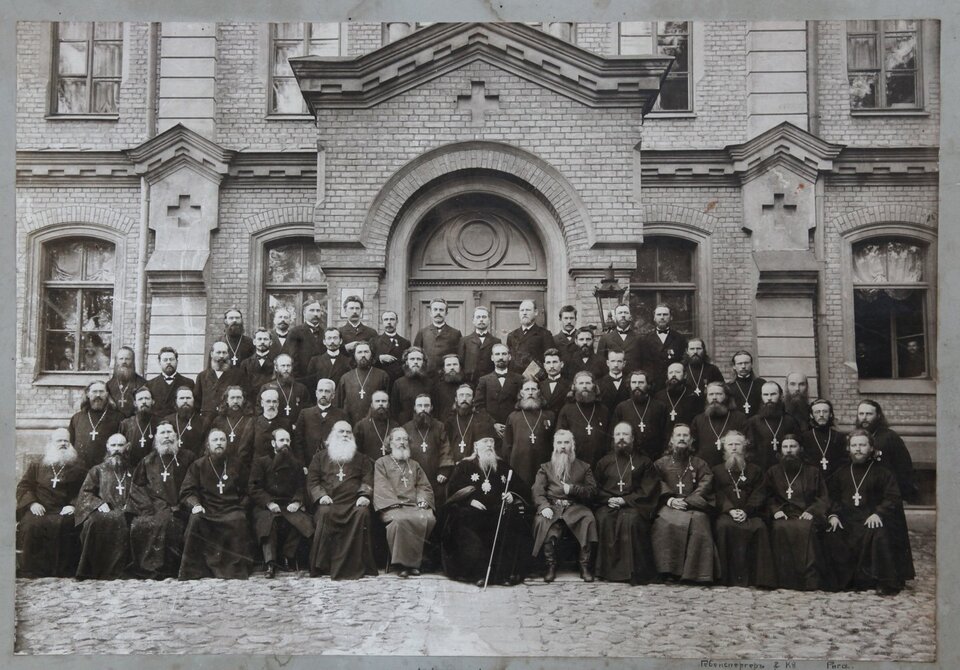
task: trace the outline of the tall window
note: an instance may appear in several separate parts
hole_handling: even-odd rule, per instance
[[[122,61],[122,22],[61,22],[54,25],[54,66],[52,112],[56,114],[117,114]]]
[[[847,22],[847,65],[850,93],[851,110],[874,109],[918,108],[922,105],[920,83],[919,61],[920,23],[914,20],[857,20]]]
[[[624,55],[635,55],[656,54],[674,57],[675,60],[662,86],[660,95],[654,109],[664,111],[688,111],[692,109],[692,92],[690,72],[691,61],[690,22],[684,21],[665,21],[661,22],[624,22],[619,24],[619,54]]]
[[[276,23],[270,25],[271,53],[270,112],[278,114],[303,114],[307,112],[307,108],[288,62],[289,58],[311,55],[322,56],[341,56],[341,28],[339,23]]]
[[[325,305],[327,296],[326,279],[320,268],[320,252],[314,241],[309,238],[288,238],[268,246],[265,251],[264,275],[264,323],[269,325],[273,323],[274,312],[281,305],[289,309],[299,322],[302,315],[302,306],[308,301],[319,300]],[[322,321],[326,324],[326,315]]]
[[[43,253],[42,318],[43,346],[41,359],[43,371],[104,371],[110,369],[113,321],[114,279],[115,250],[113,244],[92,238],[68,238],[45,243]]]
[[[860,378],[929,378],[927,323],[927,298],[929,286],[926,265],[928,249],[926,245],[907,238],[885,237],[865,240],[853,245],[854,309],[857,365]]]
[[[678,238],[648,236],[638,251],[637,269],[631,278],[630,289],[631,310],[638,329],[643,333],[653,332],[653,314],[657,304],[664,304],[671,308],[672,325],[681,332],[689,334],[697,332],[695,308],[697,287],[694,281],[694,262],[695,244]]]

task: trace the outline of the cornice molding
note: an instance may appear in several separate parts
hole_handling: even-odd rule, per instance
[[[140,145],[124,152],[133,163],[135,174],[144,176],[152,183],[160,180],[172,172],[186,166],[217,183],[228,173],[230,164],[236,152],[224,148],[181,124],[177,124]]]

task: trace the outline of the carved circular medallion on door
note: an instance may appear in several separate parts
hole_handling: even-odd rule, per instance
[[[501,219],[490,212],[468,212],[457,217],[448,223],[445,231],[446,245],[451,257],[457,265],[467,269],[487,269],[500,265],[508,248],[509,232]]]

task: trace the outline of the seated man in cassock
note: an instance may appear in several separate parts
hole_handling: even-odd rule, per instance
[[[706,462],[692,454],[690,428],[686,424],[678,423],[673,426],[667,453],[654,463],[661,482],[660,507],[652,528],[652,542],[657,571],[666,578],[705,583],[712,582],[719,570],[719,560],[713,540],[709,515],[714,506],[713,474]]]
[[[598,539],[595,517],[588,506],[598,491],[590,466],[576,457],[574,438],[572,431],[558,428],[553,437],[553,451],[551,460],[543,463],[538,471],[532,490],[532,501],[537,511],[533,524],[534,543],[531,555],[537,556],[542,546],[547,568],[544,581],[549,583],[555,580],[557,563],[557,546],[565,525],[570,530],[580,546],[579,558],[580,576],[586,583],[595,580],[590,570],[590,561],[592,546]]]
[[[879,595],[895,595],[904,587],[905,581],[914,577],[912,555],[903,517],[902,501],[895,474],[874,459],[873,437],[866,431],[857,429],[846,437],[851,464],[834,472],[828,483],[831,505],[827,531],[824,537],[825,547],[839,587],[860,589],[876,587]]]
[[[496,455],[493,436],[480,438],[473,446],[475,451],[455,466],[448,485],[449,496],[445,510],[442,537],[442,556],[444,572],[452,579],[473,582],[482,587],[487,583],[509,586],[523,582],[523,563],[530,550],[530,529],[522,499],[512,492],[518,481],[517,473],[508,469],[505,462]],[[489,582],[486,576],[490,564]]]
[[[328,573],[333,580],[358,579],[366,575],[378,575],[371,544],[370,504],[373,493],[373,462],[359,451],[348,421],[339,421],[329,435],[325,449],[318,450],[308,468],[307,488],[310,501],[315,505],[314,519],[315,529],[310,558],[311,577]]]
[[[508,416],[504,433],[501,454],[508,466],[518,474],[527,487],[531,486],[542,463],[550,458],[550,442],[555,425],[555,414],[545,409],[537,380],[525,379],[522,384],[516,405],[517,409]],[[529,488],[513,487],[521,496],[528,498],[530,494]]]
[[[75,573],[80,551],[79,536],[73,517],[77,498],[87,471],[70,441],[68,429],[60,428],[52,431],[42,459],[31,462],[17,486],[16,494],[17,542],[17,577],[67,577]]]
[[[796,436],[788,433],[779,444],[780,461],[765,472],[764,485],[767,491],[767,512],[771,517],[771,544],[779,588],[814,590],[832,588],[832,581],[825,562],[821,539],[829,503],[826,485],[819,468],[802,461],[802,448]]]
[[[260,546],[268,578],[273,578],[279,568],[289,570],[296,560],[297,552],[303,539],[313,537],[313,524],[309,516],[303,509],[305,496],[305,479],[302,464],[292,452],[290,432],[284,428],[276,428],[273,432],[271,443],[274,453],[254,459],[249,478],[249,492],[253,507],[253,528]]]
[[[763,484],[764,474],[758,465],[745,461],[747,446],[745,435],[737,430],[730,430],[721,438],[724,461],[713,467],[717,517],[714,526],[714,536],[720,560],[720,583],[730,586],[758,586],[771,589],[777,585],[767,526],[764,521],[766,494]]]
[[[595,477],[599,493],[594,511],[599,537],[596,565],[597,577],[609,581],[628,581],[634,585],[651,581],[656,575],[650,538],[651,525],[660,489],[659,477],[650,459],[642,452],[636,449],[632,423],[623,421],[613,427],[613,451],[598,461]]]
[[[389,432],[398,425],[390,416],[389,395],[386,391],[374,391],[371,398],[371,404],[366,417],[357,422],[353,430],[358,449],[373,461],[389,453]]]
[[[374,505],[385,524],[392,565],[398,570],[398,577],[403,578],[420,575],[420,568],[424,553],[424,544],[437,522],[433,512],[434,496],[430,481],[423,469],[410,455],[410,437],[403,428],[395,428],[390,435],[391,453],[377,460],[374,469]]]
[[[135,575],[157,579],[176,577],[181,562],[187,513],[179,504],[179,493],[188,468],[195,458],[189,450],[180,450],[175,428],[169,421],[161,420],[155,428],[154,450],[143,458],[133,473],[130,494],[127,500],[126,512],[133,515],[130,525],[131,570]]]
[[[117,433],[109,437],[106,444],[106,455],[103,462],[91,468],[87,474],[77,500],[75,518],[77,526],[81,528],[81,557],[76,575],[77,579],[113,579],[121,577],[129,561],[129,525],[124,511],[129,495],[132,469],[129,463],[130,446],[123,434]]]
[[[191,511],[185,535],[183,555],[178,578],[184,580],[211,577],[226,579],[247,579],[252,566],[252,545],[247,517],[249,502],[247,491],[248,473],[237,456],[227,456],[227,436],[221,429],[212,429],[208,433],[206,451],[189,466],[181,490],[181,504]]]

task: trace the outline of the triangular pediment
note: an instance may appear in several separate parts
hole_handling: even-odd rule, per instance
[[[745,183],[764,173],[774,166],[779,165],[811,181],[815,180],[818,172],[833,171],[833,164],[843,149],[843,145],[829,143],[789,122],[783,122],[746,142],[738,145],[730,145],[725,148],[733,161],[733,169]]]
[[[161,179],[166,175],[183,167],[187,167],[217,183],[227,174],[230,162],[236,152],[228,150],[181,124],[177,124],[140,145],[125,152],[133,163],[136,174],[145,174],[150,182]]]
[[[600,56],[532,27],[516,23],[445,23],[431,25],[372,52],[356,58],[331,58],[312,56],[290,59],[290,63],[304,97],[312,113],[325,108],[369,108],[442,75],[477,61],[482,61],[590,107],[619,107],[640,108],[645,115],[653,106],[673,59],[661,56]]]

